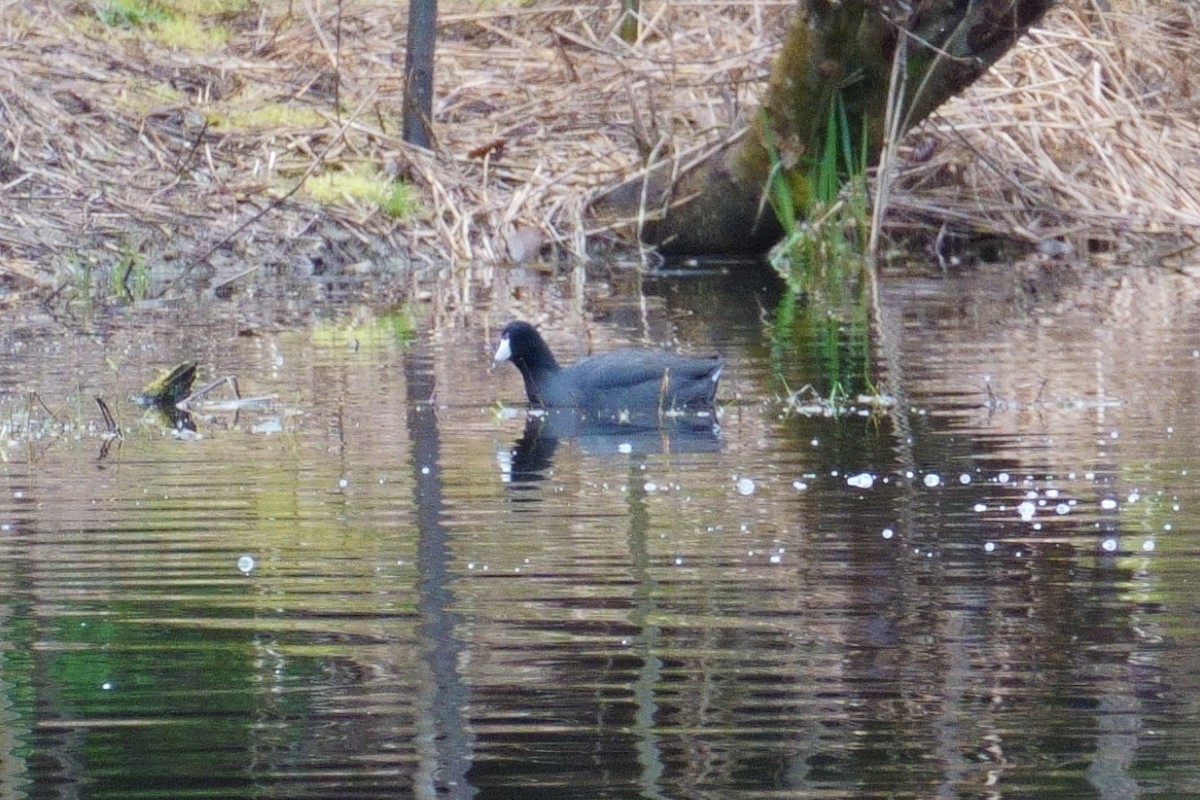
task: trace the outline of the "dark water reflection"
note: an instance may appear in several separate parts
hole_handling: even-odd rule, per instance
[[[743,274],[641,281],[627,274],[558,281],[510,270],[441,279],[455,288],[433,302],[396,308],[256,298],[67,324],[32,313],[0,321],[0,457],[0,797],[956,798],[1114,798],[1199,796],[1198,503],[1200,305],[1186,279],[1158,272],[1019,274],[1008,269],[934,280],[894,279],[884,284],[874,370],[902,403],[893,415],[824,417],[793,413],[778,398],[828,375],[828,354],[807,339],[816,328],[780,312],[778,287]],[[632,341],[666,342],[727,357],[720,419],[614,431],[496,411],[523,398],[517,372],[487,369],[497,330],[513,315],[542,319],[563,358]],[[174,430],[127,401],[157,368],[195,357],[208,379],[236,373],[244,393],[273,398],[260,405],[199,410],[194,434]],[[92,397],[105,396],[126,434],[106,449]]]

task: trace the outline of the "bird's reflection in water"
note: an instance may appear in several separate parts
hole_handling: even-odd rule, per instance
[[[596,421],[574,410],[551,409],[529,414],[523,435],[501,459],[502,480],[513,483],[532,483],[544,480],[553,469],[555,452],[561,442],[568,441],[588,455],[640,455],[660,453],[694,453],[717,452],[720,448],[719,426],[713,414],[696,414],[662,417],[652,413],[616,422]]]

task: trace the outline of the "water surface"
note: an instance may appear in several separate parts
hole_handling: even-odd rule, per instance
[[[865,369],[897,405],[887,412],[827,416],[783,399],[806,386],[827,395],[831,362],[863,365],[848,327],[787,302],[769,276],[737,272],[657,279],[624,272],[552,276],[518,270],[445,273],[418,285],[432,300],[314,302],[302,291],[69,319],[32,310],[0,320],[0,694],[0,792],[4,797],[955,798],[1111,798],[1200,796],[1200,690],[1198,493],[1200,306],[1188,279],[1156,270],[1024,272],[1005,267],[949,276],[886,279]],[[648,343],[726,356],[719,427],[556,438],[526,421],[517,371],[488,364],[500,326],[513,316],[539,320],[562,360],[626,344]],[[205,382],[229,375],[262,404],[208,405],[185,432],[128,400],[157,370],[196,358]],[[106,437],[95,397],[112,407],[123,436]]]

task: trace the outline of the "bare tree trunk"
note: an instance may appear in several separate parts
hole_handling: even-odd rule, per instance
[[[852,152],[862,152],[870,165],[878,162],[888,127],[889,92],[900,92],[891,110],[894,128],[902,133],[926,117],[940,104],[975,81],[1052,6],[1055,0],[803,0],[775,61],[762,108],[739,139],[678,176],[663,168],[615,188],[593,204],[593,213],[604,220],[637,219],[642,240],[668,254],[744,255],[764,253],[783,233],[767,198],[767,188],[775,170],[787,182],[797,214],[802,216],[814,200],[816,172],[833,114],[841,114]],[[890,89],[896,58],[900,80]]]
[[[405,141],[427,149],[433,145],[432,119],[433,75],[436,38],[437,0],[410,0],[405,61],[405,84],[403,114],[403,137]]]

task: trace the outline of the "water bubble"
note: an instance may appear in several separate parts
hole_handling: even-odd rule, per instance
[[[682,565],[684,561],[682,556],[676,556],[673,561],[674,565],[678,566]]]
[[[1166,523],[1162,526],[1164,531],[1168,531],[1172,530],[1172,526],[1173,527],[1171,523]]]
[[[819,439],[815,438],[811,439],[810,444],[813,448],[819,446]]]
[[[1055,513],[1059,515],[1064,515],[1068,514],[1070,510],[1070,506],[1065,503],[1058,503],[1055,508]]]
[[[647,481],[643,487],[644,491],[648,493],[653,493],[657,491],[658,487],[656,483],[652,481]]]
[[[923,481],[925,486],[929,488],[937,487],[941,483],[941,479],[939,475],[932,473],[925,475]]]
[[[629,454],[633,452],[633,447],[631,443],[625,442],[621,442],[617,447],[618,453],[623,454]]]
[[[1114,430],[1110,432],[1109,437],[1110,439],[1115,440],[1119,438],[1119,432]]]
[[[869,473],[864,473],[866,472],[847,477],[847,484],[853,487],[863,489],[870,489],[873,485],[875,478]]]
[[[985,503],[980,502],[973,505],[973,510],[978,513],[981,513],[987,510],[987,507]]]
[[[893,538],[895,532],[890,528],[884,528],[881,533],[882,537],[886,540]]]
[[[995,543],[990,541],[984,544],[984,548],[985,552],[993,552],[995,549]]]
[[[1140,498],[1140,495],[1137,491],[1133,491],[1128,494],[1127,501],[1129,504],[1136,503]]]
[[[1017,511],[1022,521],[1028,522],[1032,520],[1036,512],[1036,506],[1032,503],[1026,500],[1017,506]]]
[[[803,491],[808,488],[808,484],[801,480],[794,480],[792,486],[798,491]]]
[[[1142,545],[1142,550],[1146,552],[1152,552],[1155,548],[1155,542],[1151,540],[1145,540]]]
[[[972,479],[970,475],[966,473],[962,473],[959,477],[959,483],[965,485],[970,484]]]
[[[1113,510],[1117,508],[1117,502],[1115,498],[1110,497],[1106,497],[1101,500],[1100,506],[1104,510]]]
[[[106,681],[101,684],[101,689],[107,691],[111,690],[115,687],[112,681]]]
[[[737,490],[741,495],[746,496],[753,494],[756,489],[756,483],[750,478],[745,478],[745,477],[738,480],[736,486]]]
[[[779,564],[782,560],[782,556],[778,554],[772,554],[769,558],[769,562],[772,564]]]
[[[997,475],[997,482],[1001,484],[1005,484],[1009,482],[1010,478],[1009,474],[1005,472],[1002,472]]]
[[[1118,544],[1117,540],[1113,538],[1108,538],[1101,543],[1101,548],[1107,552],[1113,552],[1117,550]]]
[[[1056,499],[1059,497],[1060,493],[1058,489],[1048,488],[1045,492],[1045,496],[1050,499]]]
[[[430,473],[430,468],[427,466],[423,466],[421,469],[421,474],[424,475],[429,475]]]
[[[238,570],[247,575],[256,567],[256,562],[254,558],[248,554],[244,554],[238,558],[236,563]]]

